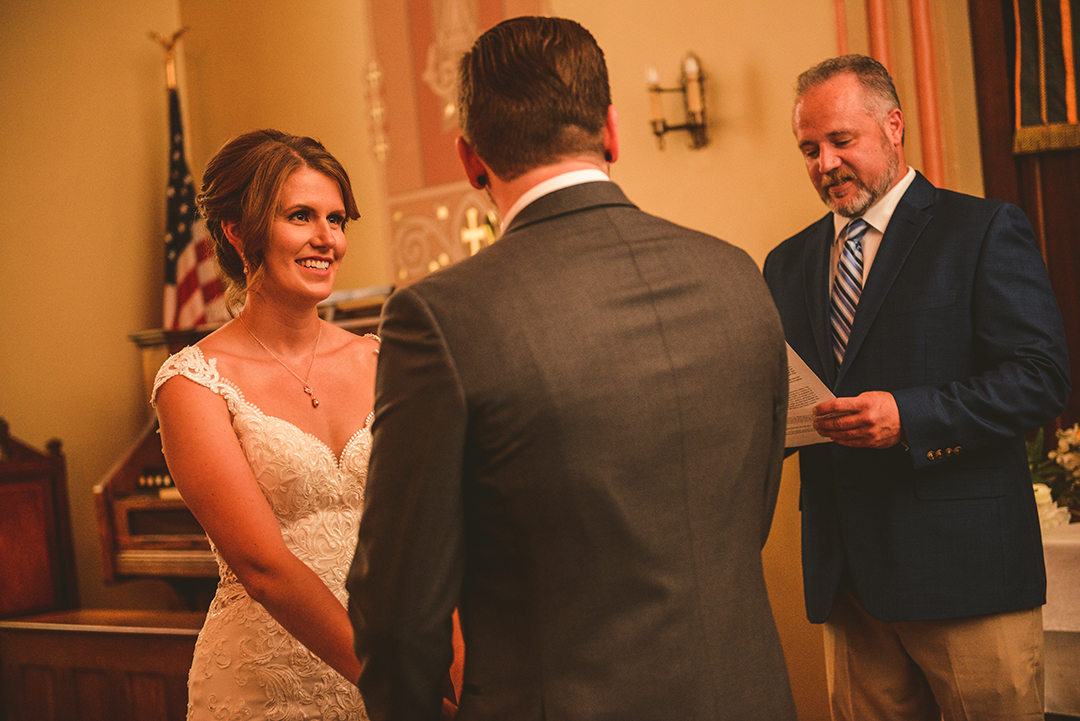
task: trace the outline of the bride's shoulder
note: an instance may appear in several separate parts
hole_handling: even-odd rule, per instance
[[[208,361],[198,344],[185,347],[168,357],[157,372],[156,385],[160,386],[163,382],[176,375],[183,375],[202,374],[209,371],[213,372],[215,364],[212,360]]]
[[[177,377],[187,378],[198,384],[209,388],[219,381],[219,376],[214,359],[207,360],[202,351],[196,344],[184,348],[169,357],[158,370],[151,393],[151,405],[156,407],[160,390],[170,380]]]
[[[380,341],[377,335],[371,333],[360,335],[328,322],[324,328],[324,339],[330,339],[335,349],[343,352],[347,355],[356,358],[361,358],[373,354],[378,355]]]
[[[249,340],[241,327],[235,321],[231,321],[200,340],[195,345],[209,362],[214,363],[221,372],[230,377],[245,366],[252,356],[248,347]]]
[[[329,341],[326,359],[330,367],[334,368],[339,378],[348,378],[361,383],[374,382],[374,376],[378,362],[379,344],[377,337],[370,335],[359,335],[334,325],[323,330],[323,343]]]
[[[195,344],[208,357],[216,357],[220,355],[235,355],[238,347],[244,338],[242,326],[238,325],[237,321],[231,320],[204,337]]]
[[[152,403],[156,402],[156,398],[161,387],[169,380],[178,376],[186,378],[220,395],[228,389],[229,385],[225,378],[231,378],[233,373],[242,366],[241,355],[237,352],[236,343],[232,333],[224,332],[224,326],[192,345],[186,347],[169,357],[158,371],[152,393]]]

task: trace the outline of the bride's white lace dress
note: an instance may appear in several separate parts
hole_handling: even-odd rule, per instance
[[[344,606],[348,600],[344,584],[355,549],[371,443],[370,417],[349,441],[338,460],[325,443],[285,421],[267,415],[244,398],[242,391],[218,373],[215,359],[205,359],[200,349],[191,345],[168,359],[158,372],[152,396],[166,380],[180,374],[221,395],[226,401],[238,439],[265,497],[279,520],[282,535],[288,548],[318,574]],[[319,659],[280,626],[260,604],[251,598],[215,549],[221,580],[197,641],[189,681],[188,721],[207,719],[234,721],[264,718],[273,721],[321,719],[328,721],[367,719],[357,687]]]

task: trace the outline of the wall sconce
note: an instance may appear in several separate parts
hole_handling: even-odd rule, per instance
[[[646,73],[647,87],[650,96],[651,116],[651,124],[661,150],[664,146],[664,134],[670,131],[681,130],[689,130],[691,137],[691,148],[698,149],[705,147],[708,143],[703,84],[704,75],[701,69],[700,60],[692,53],[688,53],[682,64],[681,86],[676,88],[660,88],[658,74],[654,68],[649,68]],[[686,122],[679,125],[669,125],[665,119],[661,93],[678,92],[683,94]]]

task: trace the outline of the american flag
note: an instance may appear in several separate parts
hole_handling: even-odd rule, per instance
[[[215,267],[208,234],[202,219],[196,219],[194,183],[186,162],[178,92],[173,87],[169,91],[171,140],[170,147],[169,180],[167,191],[167,222],[165,240],[164,329],[169,330],[185,329],[205,324],[224,321],[227,317],[223,288]]]

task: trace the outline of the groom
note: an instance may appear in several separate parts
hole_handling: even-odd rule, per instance
[[[357,652],[365,668],[358,682],[372,719],[436,719],[451,653],[451,614],[459,607],[466,649],[459,719],[795,719],[785,665],[767,597],[760,552],[772,520],[782,464],[787,394],[786,358],[780,321],[757,267],[741,249],[641,212],[607,176],[620,151],[603,54],[584,27],[560,18],[521,17],[506,21],[482,35],[460,64],[460,157],[472,186],[488,189],[504,220],[504,237],[479,254],[396,292],[385,306],[367,501],[348,585]]]

